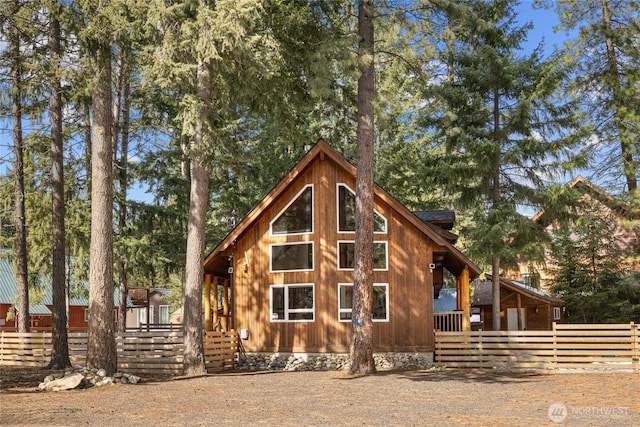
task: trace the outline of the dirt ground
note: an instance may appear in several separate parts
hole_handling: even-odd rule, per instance
[[[385,371],[369,377],[351,377],[342,372],[234,372],[194,378],[143,378],[140,384],[114,385],[90,389],[56,392],[40,392],[35,389],[49,371],[33,368],[0,368],[0,425],[56,426],[158,426],[250,426],[255,425],[306,426],[520,426],[558,425],[571,426],[640,426],[640,375],[632,373],[566,373],[550,374],[485,372],[474,370],[413,371]]]

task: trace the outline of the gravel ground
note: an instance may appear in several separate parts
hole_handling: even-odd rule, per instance
[[[471,370],[417,371],[385,371],[369,377],[351,377],[342,372],[236,372],[193,378],[143,378],[141,383],[59,392],[37,392],[36,386],[48,372],[35,369],[0,368],[0,425],[63,426],[89,425],[94,426],[251,426],[255,425],[284,426],[535,426],[553,425],[572,426],[640,426],[640,373],[561,373],[557,374],[497,373]]]

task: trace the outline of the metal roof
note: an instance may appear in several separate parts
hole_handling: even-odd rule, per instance
[[[16,303],[17,297],[17,284],[12,263],[3,258],[0,261],[0,304],[12,304]],[[85,280],[79,280],[71,284],[73,292],[70,292],[70,298],[69,305],[74,306],[89,306],[89,283]],[[53,305],[51,278],[48,276],[42,278],[45,288],[45,294],[42,299],[36,303],[30,303],[30,308],[29,310],[31,314],[52,314],[46,305]],[[114,302],[115,306],[119,306],[119,288],[114,289]],[[131,302],[127,297],[127,307],[135,307]]]

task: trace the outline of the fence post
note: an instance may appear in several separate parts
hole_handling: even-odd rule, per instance
[[[554,373],[557,373],[558,369],[557,350],[557,329],[556,327],[557,323],[553,321],[552,325],[553,337],[553,358],[552,356],[553,369]]]
[[[638,324],[636,324],[632,321],[630,324],[631,341],[632,351],[632,364],[634,372],[639,373],[640,371],[640,345],[638,335],[639,335]]]
[[[483,343],[482,338],[483,334],[482,333],[482,329],[478,329],[478,342],[479,362],[479,366],[481,370],[483,367]]]

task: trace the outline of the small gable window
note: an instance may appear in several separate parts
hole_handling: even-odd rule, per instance
[[[338,225],[338,232],[355,232],[355,192],[344,184],[338,184],[337,193]],[[380,213],[374,210],[374,233],[387,233],[387,220]]]
[[[293,199],[276,217],[271,223],[271,235],[289,235],[313,233],[313,185],[306,185]]]

